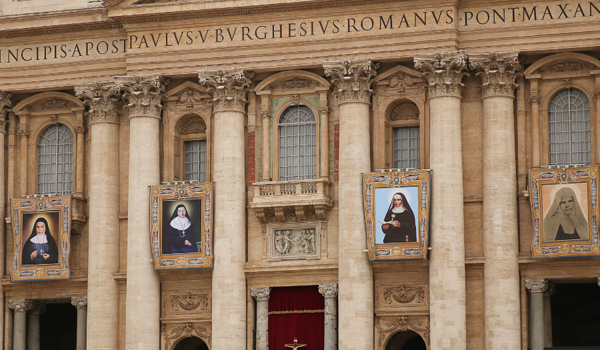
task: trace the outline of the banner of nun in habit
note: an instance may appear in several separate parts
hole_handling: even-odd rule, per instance
[[[155,268],[157,270],[187,269],[194,268],[213,268],[213,241],[212,237],[213,227],[213,183],[196,183],[194,184],[186,184],[151,186],[151,232],[152,252]]]
[[[430,193],[431,187],[431,174],[429,170],[416,170],[416,171],[377,173],[363,173],[363,203],[367,236],[369,261],[380,260],[427,259],[429,234]]]
[[[23,199],[11,199],[10,214],[12,228],[14,253],[10,269],[10,277],[12,282],[47,280],[64,280],[70,278],[70,241],[71,219],[71,196],[60,196],[56,197],[31,198]]]
[[[529,192],[534,231],[532,246],[532,258],[551,258],[562,257],[595,256],[600,255],[598,235],[598,166],[590,166],[588,167],[548,169],[534,169],[528,171],[529,185]]]

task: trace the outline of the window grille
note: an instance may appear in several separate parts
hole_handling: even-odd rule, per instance
[[[590,106],[589,101],[585,94],[581,91],[576,89],[567,89],[559,92],[551,101],[549,111],[549,138],[550,160],[550,165],[572,165],[576,164],[591,165],[590,116]]]
[[[283,181],[315,179],[317,170],[317,156],[316,117],[312,110],[306,105],[296,105],[289,107],[282,113],[279,124],[279,180]]]
[[[420,127],[402,127],[402,128],[393,128],[393,160],[394,168],[411,168],[420,169]]]
[[[187,181],[206,182],[206,140],[201,141],[190,141],[184,142],[185,152],[185,164],[184,179]]]
[[[38,194],[48,194],[67,195],[72,193],[73,169],[73,135],[70,129],[64,124],[52,125],[42,133],[39,143],[38,164]]]

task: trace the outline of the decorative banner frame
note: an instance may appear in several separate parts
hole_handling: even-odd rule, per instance
[[[150,219],[152,250],[153,259],[156,270],[173,270],[180,269],[213,268],[213,208],[214,198],[213,193],[214,183],[196,183],[192,184],[183,184],[151,186]],[[184,222],[183,226],[177,222],[179,213],[183,213],[184,217],[180,217]],[[185,210],[179,210],[182,205]]]
[[[546,169],[532,169],[528,171],[529,193],[534,232],[531,249],[532,259],[566,257],[599,256],[600,252],[598,233],[598,174],[600,169],[597,165],[587,167]]]
[[[71,196],[18,199],[11,199],[10,208],[10,213],[13,236],[13,249],[14,253],[10,273],[11,282],[50,280],[63,280],[70,279],[70,250],[71,214],[72,210],[71,201]],[[37,239],[38,229],[46,235],[46,239]]]
[[[363,204],[367,237],[369,261],[384,260],[427,259],[428,253],[431,180],[431,170],[415,170],[415,171],[376,173],[363,173]],[[407,207],[403,202],[409,203]],[[397,208],[393,208],[399,203]]]

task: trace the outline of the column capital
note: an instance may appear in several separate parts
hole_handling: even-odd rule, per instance
[[[355,102],[370,103],[370,97],[372,93],[371,85],[374,77],[376,76],[379,65],[374,63],[371,58],[364,59],[337,61],[326,61],[322,63],[326,76],[331,77],[331,81],[335,88],[334,94],[338,95],[340,103]]]
[[[271,118],[271,114],[270,111],[262,110],[259,113],[260,117],[263,119],[267,119],[267,120]]]
[[[0,113],[2,113],[5,108],[9,109],[12,105],[12,101],[11,100],[13,95],[8,93],[6,93],[1,90],[0,91]]]
[[[414,56],[414,65],[416,69],[422,72],[428,83],[429,98],[442,97],[461,97],[461,91],[464,85],[462,82],[463,77],[468,76],[468,73],[463,72],[467,67],[465,51],[456,51],[454,52],[449,52],[429,54],[419,54]]]
[[[517,86],[515,79],[523,74],[520,73],[521,67],[518,56],[518,51],[514,50],[512,51],[507,51],[484,53],[469,54],[469,64],[470,68],[477,71],[476,76],[480,77],[482,83],[481,88],[482,88],[483,98],[494,96],[501,96],[514,98],[514,90]]]
[[[330,111],[330,108],[328,107],[320,107],[318,110],[320,116],[328,115]]]
[[[25,312],[31,309],[31,302],[25,299],[9,299],[8,302],[8,307],[16,312]]]
[[[87,306],[88,300],[87,296],[77,296],[75,297],[71,297],[71,304],[76,307],[76,309],[86,308]]]
[[[255,298],[258,301],[267,301],[269,300],[271,288],[269,287],[254,287],[252,288],[251,289],[251,296]]]
[[[158,73],[154,74],[131,76],[115,76],[114,80],[118,88],[123,91],[123,98],[126,102],[126,107],[129,107],[129,118],[140,117],[152,117],[160,119],[162,107],[161,100],[166,90],[166,86],[171,80],[165,79]]]
[[[336,284],[319,284],[318,289],[319,293],[325,297],[323,298],[336,298],[338,294],[338,285]]]
[[[245,106],[247,102],[247,95],[254,73],[248,72],[244,67],[239,68],[211,70],[198,71],[199,81],[200,85],[204,85],[213,96],[213,104],[214,112],[230,111],[245,112]]]
[[[37,300],[30,300],[26,301],[28,304],[28,311],[32,314],[40,314],[46,311],[46,305],[44,302]]]
[[[525,287],[532,293],[539,292],[543,292],[547,290],[548,286],[548,281],[545,279],[526,279],[525,282]]]
[[[98,81],[100,82],[74,84],[75,94],[79,99],[83,100],[85,105],[89,107],[88,115],[90,120],[90,124],[103,122],[106,123],[118,123],[119,119],[119,112],[117,108],[118,103],[121,98],[121,90],[115,81]]]

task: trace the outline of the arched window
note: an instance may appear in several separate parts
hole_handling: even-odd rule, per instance
[[[39,143],[38,166],[38,194],[49,194],[66,195],[72,193],[73,171],[73,135],[70,129],[64,124],[52,125],[42,133]]]
[[[550,104],[549,111],[549,136],[550,164],[555,165],[573,165],[577,164],[590,165],[591,161],[590,118],[590,106],[588,98],[582,91],[575,89],[567,89],[561,91],[555,95]]]
[[[279,123],[279,181],[285,181],[315,179],[317,171],[317,127],[315,114],[307,105],[295,105],[289,107],[283,111]]]
[[[392,128],[392,154],[393,168],[400,168],[398,169],[409,168],[420,169],[420,160],[421,156],[420,143],[420,130],[419,109],[413,102],[403,102],[394,107],[390,114],[390,124]]]

